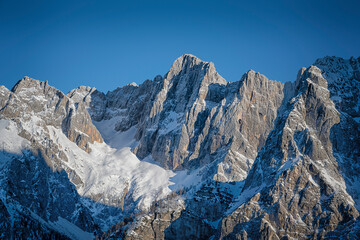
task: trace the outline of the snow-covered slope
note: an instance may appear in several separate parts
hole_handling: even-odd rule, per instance
[[[92,152],[89,154],[76,147],[76,145],[67,139],[60,129],[49,127],[50,139],[55,143],[65,148],[65,154],[69,160],[64,165],[75,170],[77,174],[84,183],[78,190],[80,194],[105,204],[120,207],[123,203],[126,194],[132,195],[133,199],[141,209],[148,208],[152,202],[166,196],[171,191],[168,187],[170,184],[169,178],[174,175],[172,171],[168,171],[155,164],[150,163],[146,161],[140,161],[130,150],[126,143],[121,143],[122,147],[118,149],[112,148],[108,145],[104,143],[96,143],[91,145]],[[117,136],[117,140],[124,137]]]

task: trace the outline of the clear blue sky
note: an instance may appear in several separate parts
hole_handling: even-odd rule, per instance
[[[192,53],[203,60],[214,62],[218,72],[229,81],[239,80],[245,71],[252,69],[260,72],[272,79],[282,81],[294,81],[299,67],[311,65],[319,56],[334,55],[346,58],[360,56],[360,1],[312,1],[308,0],[300,1],[220,1],[173,0],[163,1],[62,1],[0,1],[0,84],[10,88],[25,75],[45,81],[65,92],[81,85],[93,86],[104,92],[132,82],[141,83],[147,79],[152,79],[158,74],[164,75],[169,69],[175,59],[185,53]]]

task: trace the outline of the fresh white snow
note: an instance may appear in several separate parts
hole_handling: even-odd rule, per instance
[[[181,130],[181,123],[178,122],[178,119],[181,119],[183,115],[184,114],[180,114],[173,111],[171,111],[167,114],[169,115],[163,120],[162,124],[167,127],[161,129],[159,132],[160,134],[164,134],[164,135],[175,130]]]
[[[154,201],[159,200],[167,196],[172,190],[176,190],[198,184],[202,178],[198,171],[190,173],[185,171],[181,171],[176,173],[170,170],[166,170],[152,161],[151,156],[141,161],[131,152],[131,148],[137,145],[134,136],[137,128],[133,127],[125,132],[115,132],[114,127],[119,118],[115,118],[95,123],[105,141],[104,143],[96,143],[89,145],[92,150],[90,154],[78,148],[76,144],[70,141],[61,130],[51,126],[48,127],[51,139],[57,144],[64,148],[69,161],[64,163],[68,168],[73,169],[77,173],[84,183],[83,187],[78,187],[79,194],[88,197],[93,198],[96,196],[102,196],[98,201],[102,203],[110,205],[117,204],[124,197],[124,193],[128,192],[132,194],[133,200],[137,202],[137,206],[141,209],[147,209]]]
[[[82,195],[90,197],[94,197],[98,195],[102,195],[101,203],[109,204],[115,199],[121,199],[124,195],[124,191],[129,190],[133,195],[134,200],[138,201],[138,207],[143,209],[149,207],[153,201],[164,197],[172,191],[167,187],[171,184],[169,180],[174,174],[172,171],[165,170],[157,165],[145,161],[141,161],[131,152],[130,147],[124,147],[117,149],[111,147],[105,143],[95,143],[90,146],[92,150],[90,154],[85,152],[76,146],[76,144],[68,140],[61,130],[53,127],[49,127],[51,139],[65,148],[69,161],[65,164],[70,168],[75,170],[84,183],[84,187],[79,187],[78,192]],[[118,143],[123,146],[126,143]],[[129,138],[129,143],[133,140]],[[120,139],[122,136],[116,136]]]
[[[53,229],[55,229],[61,233],[75,240],[85,240],[94,239],[94,233],[85,232],[74,224],[63,218],[59,217],[57,221],[56,222],[52,222],[51,224],[53,227]]]
[[[22,149],[26,148],[28,146],[29,142],[18,135],[18,130],[16,125],[13,121],[7,120],[0,120],[0,150],[3,152],[11,153],[16,154],[22,154]]]
[[[91,153],[87,153],[81,149],[73,142],[69,140],[61,130],[53,126],[42,127],[42,120],[34,116],[30,116],[29,121],[22,123],[22,127],[32,134],[35,137],[39,137],[39,142],[43,141],[41,137],[45,131],[48,131],[50,139],[63,150],[67,156],[68,161],[63,163],[64,169],[73,169],[85,184],[78,185],[77,189],[80,195],[92,198],[97,198],[99,202],[109,205],[117,205],[124,196],[124,192],[129,192],[140,209],[144,209],[149,208],[152,202],[164,198],[172,191],[196,185],[201,182],[201,169],[193,172],[186,171],[182,171],[175,173],[169,170],[165,170],[153,161],[150,156],[141,161],[131,152],[131,147],[135,147],[137,143],[134,138],[137,129],[134,126],[125,132],[118,132],[114,130],[115,125],[120,117],[115,117],[111,119],[100,122],[95,122],[105,141],[104,143],[95,143],[90,145]],[[22,149],[27,148],[30,144],[28,141],[18,135],[18,129],[15,123],[9,120],[0,120],[0,149],[9,153],[22,154]]]
[[[121,120],[122,118],[121,116],[117,116],[112,118],[108,120],[104,120],[99,122],[93,121],[94,124],[101,134],[104,140],[107,144],[113,148],[120,149],[124,147],[135,147],[137,143],[134,137],[136,132],[136,128],[135,126],[131,127],[128,131],[124,132],[119,132],[115,130],[115,126],[117,122]]]

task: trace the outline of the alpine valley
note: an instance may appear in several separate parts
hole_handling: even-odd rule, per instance
[[[243,239],[360,239],[360,58],[343,59],[338,57],[327,57],[316,60],[313,65],[298,72],[295,82],[283,83],[267,79],[264,75],[250,70],[236,82],[228,82],[217,73],[213,63],[203,61],[192,55],[187,54],[176,59],[168,73],[137,85],[133,83],[105,94],[93,88],[82,86],[66,94],[44,82],[25,77],[10,90],[0,85],[0,239]]]

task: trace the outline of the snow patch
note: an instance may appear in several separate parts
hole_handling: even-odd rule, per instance
[[[4,153],[22,154],[22,149],[25,149],[31,143],[18,135],[18,130],[15,122],[8,120],[0,120],[0,150]]]
[[[117,116],[112,118],[108,120],[103,120],[99,122],[93,121],[93,123],[98,130],[101,134],[104,140],[107,144],[113,148],[120,149],[124,147],[130,147],[132,148],[136,146],[137,142],[136,142],[134,137],[136,133],[136,127],[134,126],[132,127],[128,130],[124,132],[116,131],[115,128],[116,123],[120,121],[122,118],[121,116]]]
[[[52,223],[53,228],[57,230],[59,232],[75,240],[86,240],[95,238],[93,233],[86,232],[81,229],[74,224],[63,218],[60,217],[59,216],[57,221]]]
[[[233,212],[239,207],[246,202],[251,198],[258,193],[260,193],[262,189],[266,187],[267,185],[263,183],[262,185],[255,187],[246,189],[240,193],[240,194],[233,202],[229,207],[225,214],[225,215],[229,215]]]
[[[181,123],[178,123],[178,119],[182,119],[181,118],[183,114],[180,114],[173,111],[172,110],[164,120],[162,123],[162,126],[166,126],[165,128],[161,128],[159,132],[161,134],[166,134],[172,131],[177,130],[181,130]]]
[[[84,186],[78,186],[78,191],[80,195],[92,198],[95,196],[102,196],[99,200],[103,204],[113,205],[114,201],[118,201],[123,198],[125,192],[131,193],[134,201],[137,201],[137,206],[141,209],[148,209],[153,202],[165,198],[173,190],[177,190],[198,184],[201,180],[200,169],[189,174],[188,172],[182,171],[175,173],[173,171],[164,169],[152,161],[151,156],[141,161],[132,153],[130,146],[135,143],[132,137],[135,131],[134,129],[130,129],[126,132],[113,132],[113,130],[106,130],[105,126],[110,122],[103,122],[97,125],[102,128],[105,138],[113,145],[110,146],[105,143],[96,143],[89,145],[92,150],[90,154],[82,150],[65,136],[61,130],[51,126],[48,127],[51,139],[57,144],[62,145],[69,160],[63,164],[75,171],[84,183]],[[119,149],[111,147],[116,145]],[[105,120],[115,122],[115,120]],[[110,137],[114,134],[113,138]]]
[[[145,161],[141,161],[130,151],[130,147],[125,147],[118,149],[113,148],[105,143],[96,143],[89,145],[92,150],[90,155],[79,148],[64,135],[61,130],[50,126],[49,128],[51,139],[68,150],[65,152],[69,160],[66,164],[69,168],[74,169],[83,181],[85,186],[77,188],[80,195],[89,197],[102,196],[99,200],[102,203],[111,205],[115,200],[123,199],[125,190],[131,192],[135,201],[138,201],[138,207],[142,209],[148,208],[153,201],[163,198],[171,192],[168,186],[171,185],[169,178],[175,175],[172,171],[164,169],[157,165]],[[124,138],[119,134],[118,138]]]
[[[218,219],[214,221],[210,221],[206,219],[204,219],[204,223],[205,222],[210,225],[213,229],[217,229],[219,222],[223,219],[221,218]]]
[[[171,184],[170,189],[174,191],[177,191],[183,189],[189,188],[192,186],[196,185],[200,185],[200,184],[202,180],[201,168],[194,171],[190,171],[184,170],[176,172],[176,175],[175,175],[170,178]]]

